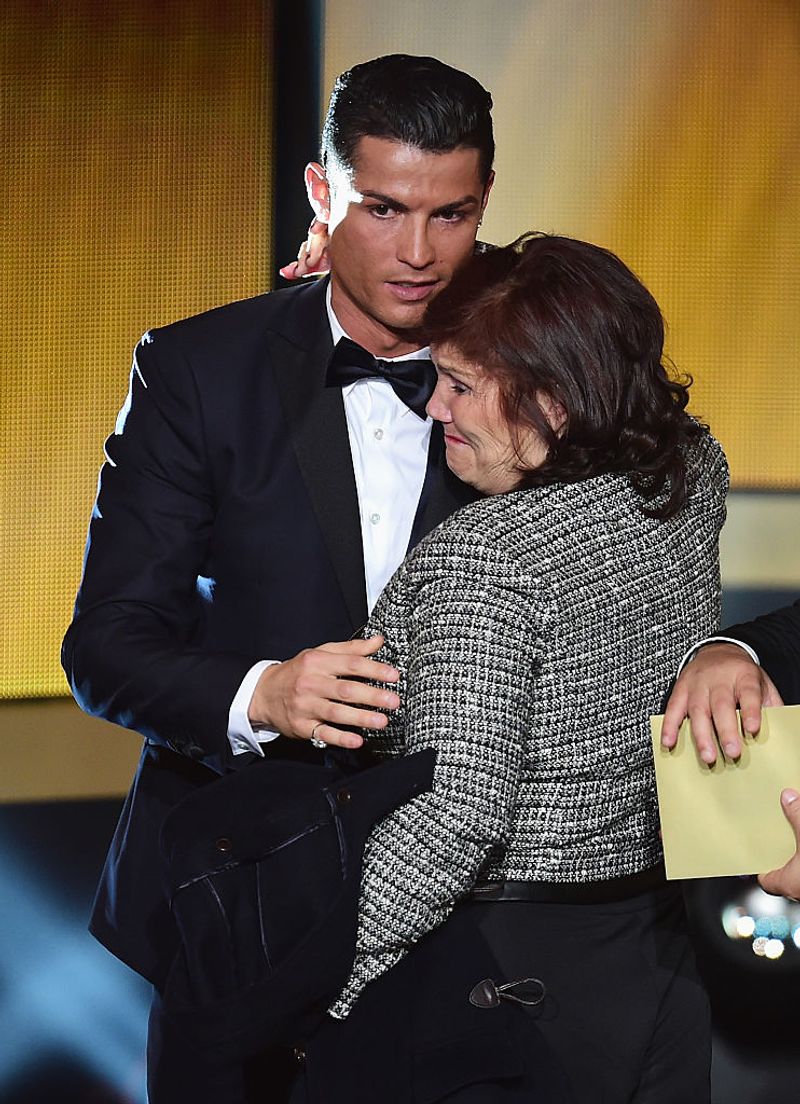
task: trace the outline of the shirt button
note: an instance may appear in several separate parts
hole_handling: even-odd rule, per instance
[[[379,428],[374,431],[374,435],[375,439],[379,441],[383,439],[384,435],[383,429]]]
[[[370,522],[374,525],[378,524],[380,520],[380,513],[372,513],[369,518]]]

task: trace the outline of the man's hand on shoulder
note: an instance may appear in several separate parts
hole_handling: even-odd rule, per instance
[[[727,642],[705,644],[686,665],[676,681],[665,712],[661,738],[662,746],[670,748],[675,746],[680,725],[688,715],[691,722],[693,737],[701,759],[711,765],[716,761],[718,745],[722,747],[725,755],[735,759],[741,754],[742,746],[736,710],[741,710],[742,726],[746,732],[755,735],[760,730],[762,706],[783,705],[781,697],[767,674],[741,647]]]
[[[781,802],[786,818],[794,831],[797,847],[796,852],[782,868],[759,876],[759,883],[766,892],[795,899],[800,899],[800,793],[791,789],[785,789],[781,795]]]
[[[330,643],[306,650],[289,660],[270,666],[263,671],[255,688],[248,713],[251,725],[268,727],[285,735],[301,739],[319,738],[328,744],[354,748],[364,743],[360,735],[334,727],[381,729],[387,724],[387,716],[376,709],[396,709],[401,701],[396,693],[369,684],[373,682],[396,682],[399,676],[395,668],[369,658],[383,645],[383,637],[377,636],[372,638]]]

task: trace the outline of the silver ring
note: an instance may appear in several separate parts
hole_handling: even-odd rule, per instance
[[[322,739],[316,738],[314,734],[316,731],[324,722],[317,722],[312,729],[310,740],[311,745],[319,749],[324,749],[328,746]]]

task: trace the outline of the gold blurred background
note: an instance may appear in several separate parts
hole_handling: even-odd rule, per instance
[[[146,329],[265,289],[270,269],[271,165],[270,7],[257,0],[209,0],[156,4],[133,0],[71,0],[58,4],[5,0],[2,13],[3,208],[8,219],[0,254],[6,315],[0,338],[2,437],[0,472],[3,530],[0,593],[0,698],[47,696],[68,693],[59,662],[59,643],[70,617],[103,444],[124,396],[133,346]]]
[[[0,19],[3,84],[3,206],[8,222],[0,253],[7,308],[0,346],[2,368],[0,493],[3,521],[0,598],[1,800],[122,792],[140,741],[133,734],[102,742],[107,726],[80,716],[68,700],[38,702],[68,694],[57,656],[79,578],[82,548],[105,438],[125,393],[131,349],[146,328],[269,288],[273,269],[269,246],[273,212],[272,3],[258,0],[144,2],[69,0],[57,5],[6,0]],[[372,1],[330,0],[325,6],[322,88],[325,100],[337,73],[357,61],[388,52],[430,53],[476,75],[495,96],[498,181],[481,234],[502,243],[530,228],[570,234],[609,246],[637,271],[660,301],[669,325],[669,351],[680,370],[694,375],[693,408],[710,425],[728,451],[735,488],[763,493],[734,495],[723,545],[726,580],[736,586],[797,587],[800,506],[792,491],[800,491],[799,389],[796,366],[800,309],[800,7],[789,0],[440,0]]]

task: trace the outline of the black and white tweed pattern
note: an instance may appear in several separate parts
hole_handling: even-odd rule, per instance
[[[440,923],[476,882],[499,879],[577,882],[634,874],[661,859],[648,717],[661,710],[665,691],[687,646],[716,629],[719,615],[718,535],[723,522],[728,469],[719,444],[706,434],[693,449],[689,461],[697,480],[688,504],[678,517],[665,522],[645,518],[627,478],[612,475],[491,497],[461,509],[420,544],[392,578],[376,606],[367,631],[384,634],[387,642],[377,657],[399,668],[401,705],[382,734],[366,733],[375,749],[392,756],[434,746],[437,760],[433,791],[408,803],[375,827],[367,846],[361,894],[357,954],[351,977],[331,1012],[344,1017],[365,985],[396,962],[415,941]]]

